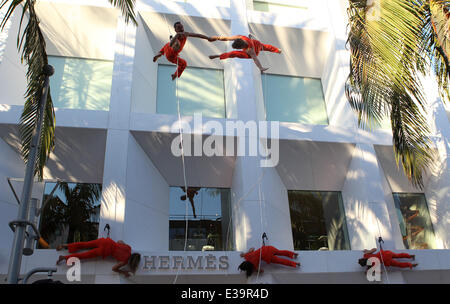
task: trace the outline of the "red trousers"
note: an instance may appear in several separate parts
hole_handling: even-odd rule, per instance
[[[66,260],[72,257],[80,258],[80,260],[98,257],[103,257],[103,258],[112,254],[112,245],[107,239],[102,238],[86,242],[79,242],[68,244],[68,250],[71,255],[64,256]],[[91,249],[91,250],[79,253],[73,253],[84,249]]]
[[[260,258],[267,263],[275,263],[284,265],[292,267],[296,267],[297,266],[296,262],[278,257],[279,256],[285,256],[290,258],[294,258],[294,252],[286,250],[279,250],[272,246],[264,246],[259,249],[246,254],[244,257],[246,260],[252,263],[255,269],[258,269],[259,263]]]
[[[177,69],[176,74],[179,78],[187,66],[187,62],[183,59],[178,56],[180,52],[176,52],[171,48],[170,48],[169,44],[166,44],[160,51],[160,53],[164,53],[164,54],[168,61],[177,65]]]
[[[251,57],[247,52],[243,51],[232,51],[230,52],[221,54],[219,58],[222,60],[224,59],[233,58],[239,58],[250,59]],[[279,49],[271,45],[267,44],[261,44],[262,46],[262,50],[271,52],[278,53],[280,52]],[[256,51],[256,55],[259,55],[259,51]]]
[[[385,266],[393,266],[403,268],[412,268],[412,264],[408,262],[399,262],[393,259],[396,258],[411,258],[411,256],[407,253],[395,253],[391,251],[385,250],[383,250],[381,255],[380,251],[376,254],[367,254],[363,256],[366,258],[375,257],[379,259]]]
[[[399,262],[393,259],[396,258],[411,258],[411,256],[409,254],[405,253],[396,253],[388,251],[389,252],[388,259],[386,259],[386,251],[383,251],[383,255],[384,263],[386,266],[393,266],[403,268],[412,268],[412,264],[408,262]]]
[[[270,263],[273,263],[280,264],[292,267],[296,268],[295,267],[297,266],[296,262],[278,257],[278,255],[281,256],[285,256],[290,258],[294,258],[294,252],[293,252],[286,250],[276,250],[272,252],[272,255],[270,259]]]

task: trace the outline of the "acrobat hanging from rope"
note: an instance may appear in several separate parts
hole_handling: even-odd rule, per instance
[[[212,55],[208,57],[213,60],[214,59],[219,58],[222,60],[230,58],[236,58],[253,59],[255,63],[262,73],[269,68],[263,68],[257,56],[258,56],[261,51],[265,51],[282,54],[282,50],[274,46],[268,44],[264,44],[259,41],[255,39],[250,34],[249,37],[239,35],[227,37],[225,36],[212,36],[211,38],[214,42],[215,40],[226,41],[233,41],[232,46],[234,49],[238,49],[240,51],[233,51],[221,54],[222,55]]]
[[[119,262],[112,267],[112,270],[127,277],[130,276],[130,272],[134,274],[136,271],[139,264],[141,255],[138,253],[131,253],[131,247],[122,241],[114,241],[108,237],[109,238],[100,238],[95,240],[84,242],[77,242],[68,244],[64,244],[57,247],[57,250],[68,249],[70,255],[60,255],[56,263],[57,264],[64,260],[67,260],[72,257],[75,257],[81,260],[98,257],[102,257],[103,259],[108,256],[114,257]],[[130,271],[121,270],[121,268],[129,264]],[[77,251],[91,249],[87,251],[76,253]]]
[[[398,254],[391,251],[381,249],[381,241],[380,243],[380,251],[375,254],[378,248],[374,248],[370,250],[364,250],[363,253],[364,253],[363,258],[359,259],[358,262],[362,267],[369,266],[373,265],[367,265],[368,259],[372,257],[378,258],[380,262],[386,266],[391,266],[403,268],[409,268],[411,269],[419,264],[416,263],[414,264],[407,262],[400,262],[393,259],[400,258],[405,258],[415,260],[415,255],[410,255],[407,253],[400,253]]]
[[[176,34],[173,38],[172,36],[170,42],[164,45],[159,52],[153,59],[153,62],[156,62],[161,55],[165,55],[168,61],[177,65],[177,69],[175,73],[171,75],[173,81],[176,77],[180,78],[182,74],[187,65],[187,61],[178,56],[183,49],[188,37],[193,37],[198,38],[205,39],[211,42],[215,40],[211,37],[209,37],[201,34],[186,32],[185,33],[183,24],[178,20],[174,25],[174,29]]]
[[[186,195],[181,196],[180,199],[184,201],[188,198],[190,202],[192,207],[193,213],[194,218],[196,218],[196,213],[193,199],[198,193],[198,191],[202,188],[200,187],[189,187],[188,186]],[[181,187],[181,189],[185,192],[186,192],[185,187]]]
[[[241,271],[245,271],[247,277],[250,277],[254,271],[264,272],[260,267],[260,260],[264,261],[269,264],[272,263],[280,264],[296,268],[301,266],[300,262],[295,262],[290,260],[278,257],[279,256],[283,256],[288,257],[292,259],[297,259],[298,254],[294,252],[286,250],[279,250],[272,246],[266,246],[264,241],[264,237],[268,238],[264,232],[263,237],[263,245],[260,249],[256,250],[251,247],[247,253],[242,253],[239,255],[246,260],[240,264],[238,268]]]

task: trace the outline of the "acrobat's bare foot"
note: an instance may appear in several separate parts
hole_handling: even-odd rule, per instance
[[[270,68],[262,68],[261,71],[261,73],[263,73]]]
[[[412,255],[410,256],[412,260],[415,260],[415,255]]]
[[[282,50],[280,48],[279,50],[279,54],[282,54]]]
[[[63,249],[67,249],[67,245],[62,244],[58,246],[57,246],[56,250],[59,251],[61,251]]]
[[[172,81],[176,79],[177,76],[176,73],[171,75]]]
[[[57,259],[56,265],[60,264],[61,261],[65,260],[65,257],[61,255],[60,254],[58,261]]]
[[[301,263],[297,262],[299,263],[296,263],[296,266],[299,267],[301,266]]]
[[[414,268],[415,267],[419,265],[416,263],[411,265],[413,266],[412,267]]]
[[[220,57],[220,55],[212,55],[208,56],[211,60],[215,59]]]
[[[293,254],[294,259],[297,259],[298,257],[298,253],[294,253],[294,256]]]

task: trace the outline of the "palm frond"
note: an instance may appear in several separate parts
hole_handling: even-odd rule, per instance
[[[0,24],[2,29],[17,7],[23,5],[17,42],[18,49],[22,50],[21,55],[21,60],[25,62],[28,67],[27,74],[27,89],[25,93],[25,100],[24,109],[20,118],[19,127],[21,142],[21,153],[25,163],[27,163],[30,150],[32,136],[38,120],[40,99],[45,78],[43,72],[45,67],[48,63],[44,38],[39,26],[39,20],[34,9],[35,0],[15,0],[11,1],[7,0],[2,0],[0,7],[4,7],[9,1],[10,4],[4,18]],[[55,119],[51,96],[52,95],[48,94],[43,123],[44,123],[40,136],[41,141],[36,162],[35,172],[40,180],[43,178],[43,170],[48,157],[54,146]],[[28,21],[22,35],[21,30],[25,17],[28,17]]]
[[[137,26],[136,16],[134,10],[136,0],[109,0],[110,3],[114,6],[121,10],[122,15],[124,16],[125,20],[127,23],[131,20],[135,26],[136,24]]]
[[[425,7],[425,16],[424,31],[426,35],[424,40],[424,44],[434,65],[434,73],[436,77],[442,99],[448,102],[450,99],[449,87],[450,67],[449,63],[450,59],[450,1],[436,0],[431,0]]]
[[[432,161],[433,157],[430,151],[431,143],[429,137],[429,131],[425,117],[427,105],[419,75],[429,68],[430,62],[425,49],[421,44],[424,38],[423,1],[416,1],[392,0],[379,2],[379,12],[376,19],[368,18],[368,8],[365,0],[350,0],[348,12],[350,27],[348,39],[351,54],[350,63],[350,73],[346,83],[345,91],[350,104],[357,114],[360,127],[372,127],[380,122],[383,117],[390,117],[392,126],[394,151],[396,156],[397,162],[402,164],[405,173],[416,187],[423,188],[422,174]]]

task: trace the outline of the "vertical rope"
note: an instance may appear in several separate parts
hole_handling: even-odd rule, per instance
[[[182,128],[181,119],[180,102],[178,96],[178,83],[179,73],[178,69],[179,65],[178,59],[180,58],[177,55],[176,77],[175,81],[176,87],[176,91],[177,109],[178,115],[179,129],[181,148],[181,155],[183,170],[184,187],[186,193],[185,214],[185,230],[184,251],[185,253],[187,248],[188,230],[188,192],[186,174],[185,162],[184,151],[184,144]],[[174,280],[173,284],[176,284],[177,278],[178,280],[179,272],[181,267],[177,267],[177,273]]]

